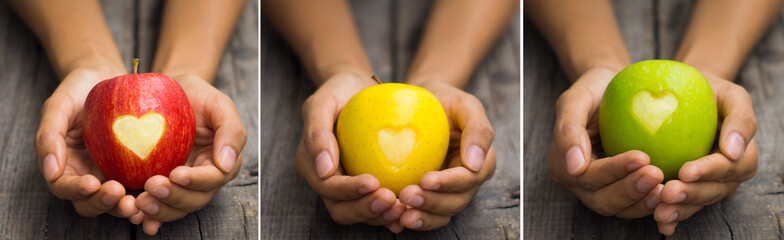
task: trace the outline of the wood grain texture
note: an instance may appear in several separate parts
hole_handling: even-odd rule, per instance
[[[400,234],[394,235],[385,228],[359,224],[350,226],[340,226],[331,219],[320,198],[306,183],[298,178],[294,166],[294,158],[302,129],[301,106],[305,100],[315,89],[296,57],[272,28],[265,24],[262,15],[262,108],[261,179],[261,239],[321,239],[326,238],[355,239],[516,239],[520,237],[519,218],[520,172],[519,127],[520,115],[519,48],[520,36],[519,15],[515,18],[476,71],[466,91],[475,95],[484,105],[496,132],[494,143],[498,157],[497,169],[494,177],[483,185],[469,206],[459,214],[445,227],[430,232],[418,232],[407,230]],[[415,53],[431,1],[401,1],[351,1],[353,13],[365,48],[376,72],[386,82],[404,82],[410,60]]]
[[[612,217],[602,217],[587,208],[565,188],[551,181],[547,174],[546,157],[552,137],[553,124],[555,119],[554,104],[560,94],[569,87],[569,83],[552,52],[538,31],[527,22],[524,26],[524,178],[524,239],[660,239],[665,237],[658,234],[656,224],[652,217],[633,220],[622,220]],[[784,77],[784,18],[780,18],[756,47],[745,63],[736,81],[751,94],[759,126],[755,139],[761,153],[756,177],[740,185],[735,195],[705,208],[687,220],[680,223],[671,239],[783,239],[784,202],[780,196],[784,191],[784,164],[777,159],[784,151],[778,144],[783,140],[784,122],[780,116],[784,113],[784,100],[777,90],[784,88],[784,82],[777,80]],[[616,18],[633,62],[656,58],[671,59],[675,54],[688,22],[693,1],[656,1],[643,3],[623,1],[613,1]]]
[[[45,53],[32,34],[3,0],[0,4],[0,44],[0,120],[0,131],[5,133],[0,139],[0,205],[0,239],[121,239],[150,238],[225,239],[256,239],[258,230],[258,169],[259,165],[258,142],[258,61],[257,57],[258,41],[258,1],[249,1],[233,34],[221,62],[215,86],[234,100],[249,137],[246,146],[242,151],[243,167],[238,177],[226,185],[206,207],[177,222],[166,223],[155,237],[148,237],[137,227],[127,220],[104,215],[93,218],[83,218],[75,212],[70,202],[57,199],[51,194],[38,170],[33,145],[34,136],[40,119],[40,107],[57,86],[59,82],[49,64]],[[139,56],[143,61],[139,71],[149,71],[155,49],[161,16],[162,1],[110,1],[102,0],[102,7],[112,35],[118,45],[126,66],[130,66],[130,58]]]

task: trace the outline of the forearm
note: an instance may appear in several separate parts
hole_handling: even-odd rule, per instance
[[[169,0],[164,4],[163,17],[158,44],[152,70],[172,76],[187,74],[192,74],[212,83],[222,55],[230,36],[246,2],[245,0],[218,1],[206,0]]]
[[[10,4],[35,34],[48,54],[51,64],[59,78],[63,79],[68,73],[81,68],[95,69],[103,73],[104,77],[111,77],[125,73],[126,71],[118,49],[113,40],[103,16],[99,3],[95,0],[53,1],[39,0],[9,0]]]
[[[580,1],[560,0],[531,0],[524,3],[525,14],[541,32],[555,52],[562,67],[571,81],[575,81],[580,76],[592,68],[606,68],[617,72],[632,63],[618,28],[610,2],[606,0]]]
[[[465,86],[474,70],[490,47],[506,27],[513,13],[518,9],[516,0],[476,1],[472,0],[440,0],[435,2],[418,50],[412,62],[407,80],[410,83],[434,80],[444,81],[454,86],[461,87]]]
[[[781,10],[782,0],[741,1],[727,0],[715,0],[707,1],[703,0],[696,3],[687,29],[677,53],[675,59],[688,64],[701,71],[710,73],[729,80],[734,79],[744,60],[755,44],[775,20]]]
[[[262,7],[266,16],[280,32],[297,54],[316,85],[321,85],[331,76],[340,73],[349,73],[370,80],[373,70],[362,46],[348,3],[344,0],[299,1],[295,0],[262,0]]]

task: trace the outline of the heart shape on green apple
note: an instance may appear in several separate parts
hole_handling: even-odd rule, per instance
[[[655,135],[655,134],[663,123],[667,120],[678,107],[678,102],[676,97],[670,92],[665,92],[659,95],[661,96],[655,96],[649,91],[641,91],[632,99],[633,111],[634,113],[645,126]]]

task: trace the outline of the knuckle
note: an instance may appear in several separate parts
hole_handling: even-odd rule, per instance
[[[601,185],[595,182],[594,179],[582,176],[577,178],[577,182],[580,187],[586,190],[590,191],[594,191],[598,190],[601,186]]]

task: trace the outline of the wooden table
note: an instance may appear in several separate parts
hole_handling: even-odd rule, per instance
[[[0,164],[0,238],[7,239],[125,239],[148,238],[140,226],[135,226],[125,219],[121,219],[105,214],[95,218],[83,218],[76,213],[70,202],[57,199],[49,191],[42,175],[38,170],[33,144],[40,117],[40,108],[45,100],[55,89],[59,82],[49,64],[46,54],[34,36],[4,1],[0,1],[0,81]],[[177,222],[165,223],[156,237],[195,239],[236,239],[257,238],[258,226],[258,82],[258,1],[249,1],[222,59],[215,86],[234,100],[249,136],[243,152],[243,168],[237,178],[222,188],[209,205]],[[136,1],[102,1],[103,10],[112,34],[128,67],[131,58],[137,56],[143,60],[139,71],[149,71],[155,49],[160,22],[163,2],[158,0]]]
[[[494,178],[485,182],[469,206],[456,216],[444,227],[430,232],[418,232],[407,230],[395,236],[385,228],[360,224],[349,226],[341,226],[332,221],[317,193],[310,189],[307,183],[298,178],[294,166],[294,158],[302,130],[301,106],[305,100],[315,89],[296,57],[269,25],[265,23],[262,15],[262,88],[262,122],[261,239],[337,238],[358,239],[426,238],[431,239],[516,239],[520,237],[519,216],[519,118],[519,18],[515,18],[475,73],[467,91],[477,96],[485,106],[496,133],[494,144],[498,155],[498,163]],[[399,82],[403,81],[412,57],[415,52],[430,5],[430,1],[411,0],[397,1],[386,0],[376,1],[351,0],[354,16],[365,48],[377,74],[382,80]]]
[[[529,23],[524,23],[524,210],[524,238],[532,239],[660,239],[655,222],[652,217],[633,220],[623,220],[613,217],[600,216],[584,206],[566,188],[552,182],[547,175],[546,156],[552,137],[554,118],[554,104],[559,95],[568,88],[569,84],[554,55],[540,33]],[[784,226],[784,203],[783,192],[784,164],[778,156],[784,154],[781,144],[784,140],[784,105],[784,96],[778,91],[784,88],[784,21],[780,15],[772,28],[755,48],[741,70],[736,82],[746,88],[751,95],[759,127],[755,137],[760,153],[758,169],[754,178],[740,185],[735,195],[705,208],[687,220],[679,224],[672,239],[781,239]],[[692,9],[692,1],[626,1],[614,0],[615,14],[620,25],[621,32],[634,62],[655,58],[672,59],[684,32]]]

